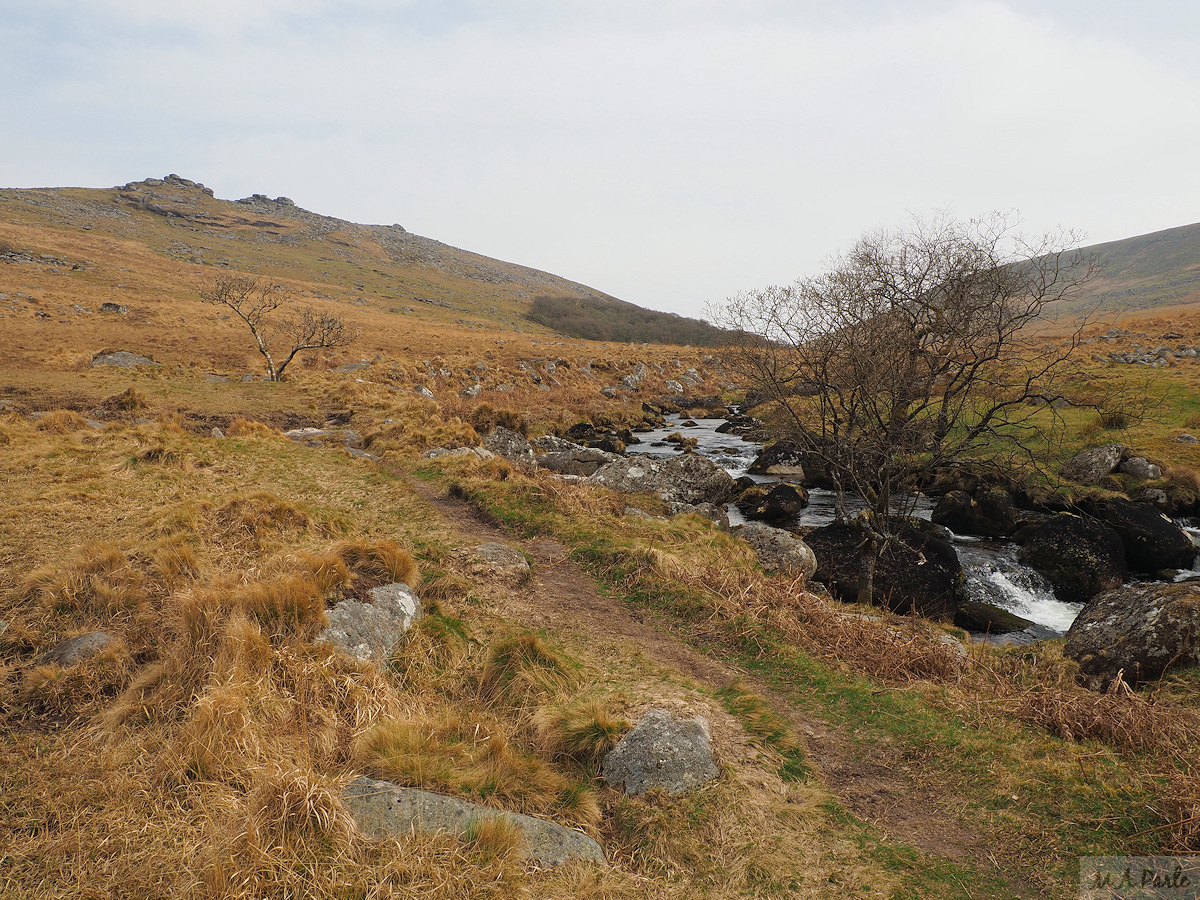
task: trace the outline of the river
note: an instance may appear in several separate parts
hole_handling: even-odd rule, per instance
[[[972,536],[952,535],[952,540],[967,580],[965,590],[969,597],[993,604],[1035,623],[1036,627],[1019,636],[1005,636],[1004,642],[1024,642],[1063,635],[1083,606],[1057,600],[1048,582],[1039,573],[1017,561],[1017,545],[1008,541],[986,540]],[[628,447],[629,454],[641,453],[658,456],[672,456],[679,452],[677,445],[666,443],[665,439],[676,432],[698,441],[696,452],[715,461],[735,478],[744,476],[762,448],[760,443],[715,431],[727,420],[716,418],[687,420],[673,415],[665,428],[637,434],[642,443]],[[808,505],[794,522],[799,527],[826,525],[834,520],[835,493],[810,487]],[[927,497],[916,497],[914,515],[929,519],[934,505]],[[727,505],[730,523],[736,525],[746,521],[732,503]],[[750,475],[756,482],[765,483],[780,480],[772,476]],[[1180,575],[1200,577],[1200,571]],[[695,426],[684,425],[683,421],[695,421]],[[848,505],[852,511],[856,504],[851,500]]]

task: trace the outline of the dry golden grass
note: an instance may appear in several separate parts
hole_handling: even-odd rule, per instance
[[[552,758],[571,760],[593,771],[597,770],[605,757],[631,727],[630,723],[615,714],[607,702],[597,699],[581,699],[563,706],[542,708],[535,716],[538,731],[546,751]]]
[[[522,634],[501,638],[492,643],[480,679],[480,694],[486,698],[517,704],[555,694],[577,682],[579,664],[562,652],[552,647],[539,634],[527,632]]]

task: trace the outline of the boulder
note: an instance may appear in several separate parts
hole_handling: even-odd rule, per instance
[[[621,458],[616,454],[607,452],[599,449],[572,445],[577,449],[546,452],[535,458],[537,465],[559,474],[586,476],[591,476],[602,467]]]
[[[764,570],[794,576],[803,576],[806,580],[812,578],[817,569],[817,559],[813,551],[803,540],[789,532],[763,524],[754,523],[738,527],[734,533],[751,546]]]
[[[534,450],[530,443],[523,435],[501,426],[495,426],[484,440],[483,444],[486,448],[504,459],[515,462],[534,462]]]
[[[477,383],[468,386],[460,391],[460,395],[468,399],[477,399],[481,396],[482,390],[482,386]]]
[[[707,458],[696,455],[682,455],[669,458],[658,458],[643,456],[617,459],[601,468],[590,477],[589,481],[626,493],[648,492],[656,494],[668,502],[699,503],[726,503],[734,492],[734,481],[725,470]]]
[[[898,540],[892,540],[877,562],[874,581],[875,602],[899,613],[912,613],[936,620],[950,620],[955,613],[964,576],[957,554],[949,541],[907,522],[898,528]],[[805,540],[816,556],[817,568],[814,577],[825,584],[837,598],[850,602],[858,602],[859,586],[861,532],[853,525],[836,523],[813,530]]]
[[[1086,449],[1078,453],[1061,468],[1060,473],[1063,478],[1082,484],[1095,485],[1118,468],[1125,450],[1124,446],[1116,444]]]
[[[960,600],[953,621],[956,626],[970,632],[996,635],[1023,632],[1035,628],[1036,624],[999,607],[982,601],[974,600]]]
[[[792,520],[808,505],[808,493],[803,488],[784,483],[778,483],[773,485],[757,485],[742,492],[736,502],[738,509],[746,518],[772,522]]]
[[[647,712],[632,731],[628,733],[604,759],[601,772],[609,786],[622,789],[626,794],[637,794],[656,789],[675,795],[683,794],[706,782],[719,778],[720,771],[713,758],[709,727],[703,718],[681,719],[668,710],[655,709]]]
[[[1196,558],[1197,549],[1190,536],[1170,519],[1152,505],[1143,503],[1136,503],[1121,497],[1111,497],[1084,502],[1081,506],[1085,512],[1108,525],[1121,537],[1130,571],[1151,573],[1166,569],[1189,569]]]
[[[789,477],[802,482],[805,477],[804,466],[805,452],[796,442],[782,440],[765,447],[746,471],[753,474],[766,474]]]
[[[521,842],[516,851],[524,858],[541,866],[553,866],[576,860],[603,864],[605,860],[602,848],[597,842],[582,833],[545,820],[486,807],[460,799],[361,776],[343,788],[342,801],[361,833],[370,838],[405,837],[413,833],[433,834],[446,833],[463,836],[480,823],[502,818],[518,828],[521,834]]]
[[[1010,495],[1002,489],[994,488],[981,492],[975,499],[963,491],[952,491],[939,499],[932,514],[932,521],[947,528],[954,533],[992,537],[1004,537],[1013,533],[1018,523],[1018,512]]]
[[[91,367],[111,366],[122,368],[134,368],[144,366],[156,367],[160,365],[152,359],[144,356],[127,351],[103,351],[95,356],[91,363]]]
[[[352,600],[343,600],[327,612],[329,625],[316,638],[317,642],[326,643],[345,654],[361,661],[384,661],[421,613],[420,600],[408,585],[397,582],[370,589],[368,603]]]
[[[511,581],[521,581],[528,577],[531,570],[527,559],[521,551],[507,545],[496,542],[489,542],[476,547],[472,553],[473,568],[476,573],[489,573]]]
[[[727,512],[723,504],[704,503],[692,504],[675,502],[668,505],[671,515],[693,514],[710,520],[724,531],[728,531],[730,526]]]
[[[58,644],[43,657],[43,662],[54,663],[64,667],[70,667],[96,656],[108,647],[112,642],[112,638],[103,631],[93,631],[66,640]]]
[[[1050,582],[1058,599],[1063,602],[1082,603],[1099,593],[1121,586],[1128,572],[1125,550],[1120,537],[1114,530],[1101,523],[1076,516],[1062,514],[1054,517],[1031,532],[1018,553],[1018,558],[1044,575]]]
[[[1178,584],[1146,583],[1126,585],[1096,596],[1082,610],[1067,633],[1064,654],[1078,662],[1082,674],[1095,688],[1104,689],[1122,669],[1124,680],[1133,685],[1158,678],[1171,667],[1191,666],[1200,663],[1200,584],[1186,582]]]
[[[547,434],[533,439],[530,443],[536,453],[542,453],[568,451],[583,449],[584,445],[551,434]]]
[[[1162,477],[1162,471],[1160,467],[1151,463],[1143,457],[1135,456],[1124,460],[1119,467],[1119,471],[1139,480],[1154,480]]]

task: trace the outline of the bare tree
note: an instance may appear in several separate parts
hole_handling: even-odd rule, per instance
[[[823,275],[737,295],[727,303],[721,322],[742,337],[726,361],[767,402],[779,434],[795,441],[836,487],[839,518],[860,531],[860,599],[873,600],[875,564],[889,543],[897,541],[912,507],[911,491],[941,468],[972,454],[1011,465],[1017,456],[1032,464],[1061,429],[1060,402],[1095,404],[1098,398],[1077,396],[1085,386],[1072,362],[1085,322],[1077,319],[1067,339],[1050,341],[1036,331],[1055,302],[1068,298],[1097,272],[1097,260],[1083,255],[1073,234],[1048,235],[1031,242],[1016,235],[1006,217],[996,214],[963,223],[943,216],[865,235]],[[862,496],[868,509],[851,520],[845,507],[848,494]]]
[[[286,368],[298,353],[305,350],[348,346],[358,338],[358,332],[336,315],[305,306],[276,320],[275,315],[291,303],[290,292],[284,287],[253,276],[219,275],[207,281],[197,292],[205,303],[228,308],[246,324],[255,340],[258,351],[265,359],[271,381],[281,381]],[[280,363],[276,363],[271,346],[285,354]]]

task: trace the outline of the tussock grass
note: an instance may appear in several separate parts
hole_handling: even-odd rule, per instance
[[[360,578],[372,582],[372,586],[388,582],[401,582],[413,587],[419,586],[417,566],[411,555],[391,540],[369,541],[340,541],[331,548],[331,553],[343,560],[348,569]]]
[[[518,849],[522,842],[522,833],[516,822],[502,816],[497,816],[470,821],[463,836],[463,843],[474,852],[488,858],[507,856]]]
[[[226,437],[235,438],[249,438],[266,439],[280,437],[281,433],[277,430],[261,422],[243,417],[235,417],[224,431]]]
[[[535,718],[539,734],[546,751],[553,759],[570,760],[592,771],[598,770],[604,758],[631,727],[629,722],[615,714],[607,702],[597,699],[580,699],[563,706],[544,708],[538,712]]]
[[[93,541],[81,546],[66,566],[51,564],[37,568],[25,578],[24,595],[37,601],[45,608],[62,614],[87,613],[100,616],[136,609],[146,603],[145,578],[123,551],[109,544]]]
[[[313,526],[314,521],[311,515],[299,505],[279,498],[267,491],[258,491],[247,496],[234,498],[226,502],[216,513],[216,521],[232,540],[245,542],[252,548],[261,549],[266,540],[280,536],[294,536],[304,533]]]
[[[489,647],[488,654],[480,679],[480,694],[486,698],[518,703],[556,693],[577,682],[579,663],[561,651],[550,646],[543,637],[532,631],[495,640]]]
[[[48,412],[37,420],[37,430],[53,434],[68,434],[88,427],[86,422],[80,414],[72,410],[65,410],[61,409]]]
[[[107,410],[122,412],[133,412],[149,409],[149,404],[145,395],[137,386],[130,386],[124,392],[106,398],[101,405]]]

